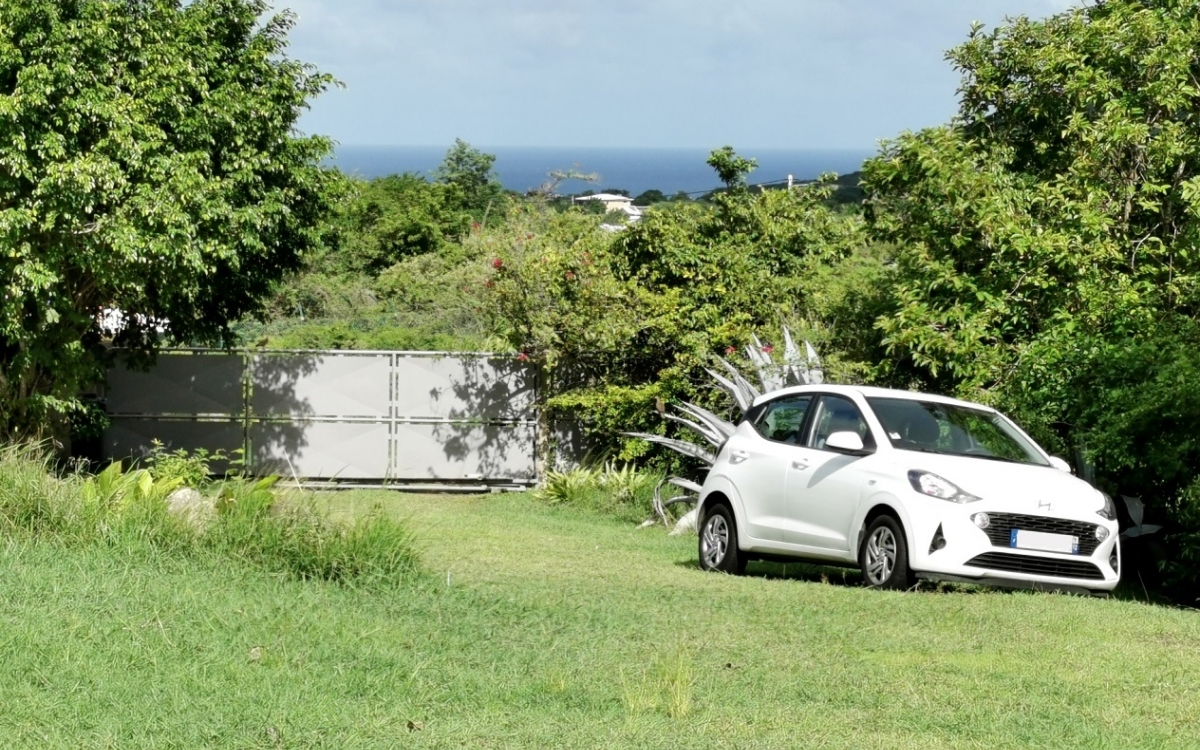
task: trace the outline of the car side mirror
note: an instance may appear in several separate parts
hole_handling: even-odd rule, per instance
[[[1069,474],[1074,474],[1069,464],[1062,458],[1055,456],[1051,456],[1049,460],[1052,467]]]
[[[865,452],[865,446],[862,439],[857,433],[849,431],[841,431],[830,434],[825,442],[824,447],[842,453],[854,455],[863,455]]]

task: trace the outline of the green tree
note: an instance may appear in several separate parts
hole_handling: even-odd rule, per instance
[[[711,152],[706,162],[710,166],[717,172],[719,178],[729,190],[744,189],[746,185],[746,178],[756,167],[756,160],[744,158],[737,155],[733,147],[727,145]]]
[[[471,218],[461,207],[463,200],[461,188],[455,184],[433,184],[415,174],[385,176],[359,185],[356,194],[345,204],[339,251],[336,256],[341,270],[361,270],[375,275],[408,256],[436,252],[449,242],[458,242],[470,228]]]
[[[636,197],[632,204],[639,206],[649,206],[656,203],[665,202],[667,198],[662,191],[655,189],[651,189],[643,192]]]
[[[959,114],[952,124],[899,137],[866,166],[867,214],[873,235],[897,246],[895,304],[880,320],[891,378],[1002,403],[1025,415],[1039,437],[1062,450],[1077,445],[1096,466],[1103,486],[1146,498],[1153,511],[1168,513],[1181,524],[1200,520],[1194,509],[1200,452],[1193,430],[1200,413],[1195,393],[1200,364],[1192,353],[1200,349],[1200,122],[1194,114],[1200,107],[1195,50],[1200,49],[1200,3],[1195,0],[1110,0],[1035,21],[1020,17],[986,34],[979,26],[948,58],[963,73]],[[1200,580],[1192,566],[1189,580],[1175,580],[1176,590],[1200,593]],[[1199,534],[1176,554],[1200,560]]]
[[[281,275],[299,266],[303,255],[317,244],[336,177],[318,167],[330,146],[327,139],[297,136],[293,128],[308,102],[330,84],[332,79],[284,55],[291,15],[267,16],[263,0],[87,0],[5,0],[0,3],[0,164],[0,275],[5,287],[0,303],[0,434],[29,434],[72,407],[81,384],[102,381],[106,357],[100,318],[106,308],[123,311],[124,323],[113,342],[143,356],[165,342],[222,343],[232,321],[255,311]]]
[[[456,186],[461,192],[462,208],[481,218],[490,208],[495,209],[501,208],[496,204],[505,193],[494,172],[495,156],[476,149],[461,139],[456,139],[434,174],[436,182]]]
[[[1200,125],[1191,114],[1200,102],[1200,91],[1192,77],[1194,51],[1200,43],[1200,29],[1194,22],[1200,3],[1171,0],[1115,0],[1036,21],[1021,18],[988,34],[975,27],[968,42],[948,55],[963,74],[961,111],[955,124],[897,138],[867,165],[868,215],[874,234],[903,248],[904,281],[896,314],[882,323],[893,351],[923,377],[986,391],[1002,383],[1028,341],[1060,325],[1124,335],[1152,327],[1164,311],[1196,317],[1198,256],[1193,250],[1200,237]]]

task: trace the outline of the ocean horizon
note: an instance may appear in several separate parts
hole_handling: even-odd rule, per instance
[[[710,149],[680,148],[523,147],[476,147],[482,151],[496,156],[495,171],[505,188],[519,192],[535,189],[547,182],[551,171],[573,170],[600,176],[596,183],[573,180],[565,181],[558,186],[559,193],[577,193],[586,190],[621,189],[635,196],[647,190],[657,189],[669,196],[682,192],[700,194],[722,186],[713,169],[706,164]],[[789,174],[796,180],[811,180],[826,172],[845,174],[860,170],[862,162],[877,152],[869,149],[737,149],[740,156],[757,159],[758,166],[747,180],[752,184],[785,182]],[[349,174],[368,179],[406,172],[429,176],[446,155],[449,146],[381,146],[339,145],[329,163]]]

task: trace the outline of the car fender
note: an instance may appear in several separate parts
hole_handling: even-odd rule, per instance
[[[904,504],[891,492],[884,490],[878,490],[868,496],[861,505],[851,528],[857,530],[853,551],[857,557],[866,529],[866,519],[879,509],[885,508],[898,518],[904,531],[910,559],[915,548],[914,524]]]
[[[703,491],[698,504],[697,525],[698,533],[701,520],[705,515],[712,496],[716,494],[722,495],[727,499],[733,513],[738,537],[739,548],[745,549],[750,544],[744,530],[744,520],[745,516],[743,504],[740,495],[730,480],[722,475],[714,475],[710,473],[704,484]]]

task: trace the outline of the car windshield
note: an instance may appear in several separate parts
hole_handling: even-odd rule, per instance
[[[889,398],[867,398],[868,402],[879,419],[891,444],[900,449],[1040,465],[1049,465],[1034,445],[1000,414],[983,409],[929,401]]]

